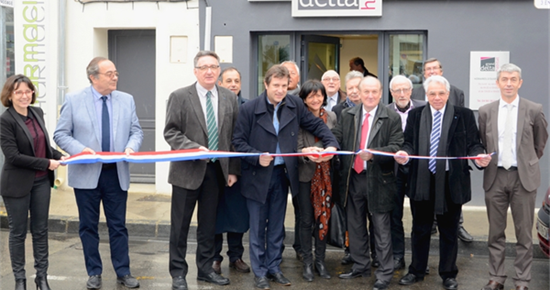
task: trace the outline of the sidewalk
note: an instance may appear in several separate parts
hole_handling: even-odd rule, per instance
[[[168,238],[170,229],[170,195],[154,194],[154,186],[145,184],[132,184],[129,191],[127,210],[127,225],[130,235],[145,237]],[[50,232],[73,233],[78,233],[78,212],[73,191],[52,189],[49,226]],[[488,224],[485,208],[464,206],[464,226],[475,239],[473,243],[468,244],[460,242],[459,255],[487,255],[487,246]],[[294,217],[292,203],[289,199],[286,215],[285,226],[287,232],[285,243],[292,244],[294,239]],[[511,212],[508,216],[506,235],[507,239],[507,247],[506,252],[507,256],[515,256],[515,237]],[[410,250],[410,234],[412,226],[412,218],[408,204],[406,199],[403,221],[405,229],[407,250]],[[533,230],[534,258],[546,258],[539,248],[536,229],[534,225]],[[5,209],[1,203],[0,210],[0,228],[8,228],[8,224]],[[196,212],[195,210],[189,235],[191,239],[196,238]],[[431,248],[433,252],[438,250],[438,234],[432,236]],[[101,213],[100,232],[107,233],[104,215]]]

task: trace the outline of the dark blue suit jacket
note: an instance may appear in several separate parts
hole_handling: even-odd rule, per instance
[[[331,146],[339,148],[337,141],[326,125],[321,119],[314,116],[305,106],[300,98],[287,94],[280,105],[279,130],[278,136],[274,128],[271,115],[268,110],[267,96],[265,91],[258,98],[248,101],[241,106],[233,136],[233,144],[237,152],[270,153],[275,153],[278,141],[282,153],[297,153],[297,138],[300,127],[321,138],[325,148]],[[243,157],[241,165],[242,196],[265,204],[268,191],[269,183],[273,169],[273,162],[265,168],[259,164],[259,156]],[[292,194],[297,195],[299,186],[298,171],[298,162],[297,157],[284,157]]]

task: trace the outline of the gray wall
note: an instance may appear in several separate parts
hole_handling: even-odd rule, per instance
[[[326,32],[418,30],[427,31],[427,57],[438,57],[444,66],[444,75],[456,86],[464,90],[467,96],[469,91],[469,63],[470,51],[510,51],[510,61],[522,67],[524,83],[520,91],[521,96],[542,104],[545,108],[545,114],[549,120],[550,104],[549,96],[550,86],[550,39],[550,14],[548,10],[536,10],[532,1],[401,1],[383,0],[383,17],[348,18],[344,17],[291,18],[291,2],[259,2],[216,0],[209,0],[208,4],[212,7],[212,46],[214,35],[230,35],[234,37],[234,64],[243,74],[243,95],[248,97],[255,77],[255,48],[253,47],[251,32],[309,32],[322,31]],[[542,182],[539,192],[536,206],[540,207],[542,196],[549,186],[550,175],[549,168],[549,145],[541,161]],[[483,200],[481,185],[482,174],[474,171],[473,180],[474,199]],[[200,1],[201,47],[203,43],[204,31],[204,15],[205,3]]]

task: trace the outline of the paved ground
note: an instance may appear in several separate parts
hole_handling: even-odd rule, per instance
[[[51,233],[50,238],[50,259],[49,278],[51,289],[60,290],[84,290],[87,278],[84,265],[80,241],[77,235],[69,234]],[[130,246],[131,268],[133,273],[140,281],[142,289],[171,289],[171,278],[168,273],[168,244],[166,239],[131,237]],[[347,281],[336,278],[337,273],[348,270],[350,266],[343,266],[339,264],[342,253],[340,249],[330,248],[327,254],[327,267],[333,276],[331,280],[325,280],[318,277],[312,283],[305,282],[301,277],[301,263],[296,261],[292,247],[288,246],[281,267],[283,272],[292,282],[291,288],[272,284],[272,289],[313,289],[317,290],[330,289],[371,289],[375,278],[360,278]],[[459,282],[459,289],[480,289],[487,281],[487,257],[474,255],[460,255],[458,260],[459,274],[457,278]],[[218,286],[203,282],[198,282],[195,278],[197,274],[194,259],[195,244],[191,244],[188,250],[188,260],[190,264],[190,271],[188,275],[188,282],[191,289],[253,289],[253,274],[243,274],[230,270],[226,260],[222,265],[222,274],[230,279],[232,283],[228,286]],[[431,274],[427,276],[425,281],[408,287],[398,285],[397,281],[404,273],[400,271],[395,273],[390,289],[414,290],[427,289],[442,289],[441,280],[437,274],[438,256],[432,255],[429,262]],[[0,274],[0,289],[13,289],[14,282],[9,263],[7,244],[7,230],[0,230],[0,253],[1,257]],[[550,289],[549,280],[549,260],[535,259],[532,270],[533,279],[530,290],[545,290]],[[103,290],[120,289],[126,289],[116,284],[116,278],[110,263],[107,238],[103,236],[100,250],[104,261],[103,284]],[[34,289],[32,285],[34,274],[30,236],[27,237],[27,274],[29,285],[28,289]],[[509,258],[506,263],[508,274],[512,276],[512,262]],[[505,283],[505,290],[513,289],[513,283],[511,279]],[[249,261],[247,244],[244,260]],[[410,262],[410,254],[405,257]]]

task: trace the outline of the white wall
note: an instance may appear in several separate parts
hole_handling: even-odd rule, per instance
[[[93,3],[84,5],[74,1],[67,1],[66,54],[66,82],[68,87],[67,92],[75,91],[89,85],[85,71],[86,66],[93,57],[98,56],[108,57],[107,31],[111,29],[156,29],[156,35],[156,151],[171,150],[163,138],[163,132],[165,121],[166,104],[169,94],[178,88],[189,85],[195,81],[193,73],[193,57],[199,49],[199,27],[198,0],[192,0],[187,3],[183,2],[175,3],[148,3],[144,2],[122,3]],[[186,36],[188,40],[186,49],[188,56],[180,63],[170,63],[170,36]],[[169,162],[156,163],[156,178],[155,184],[157,193],[171,193],[171,188],[167,182]]]

